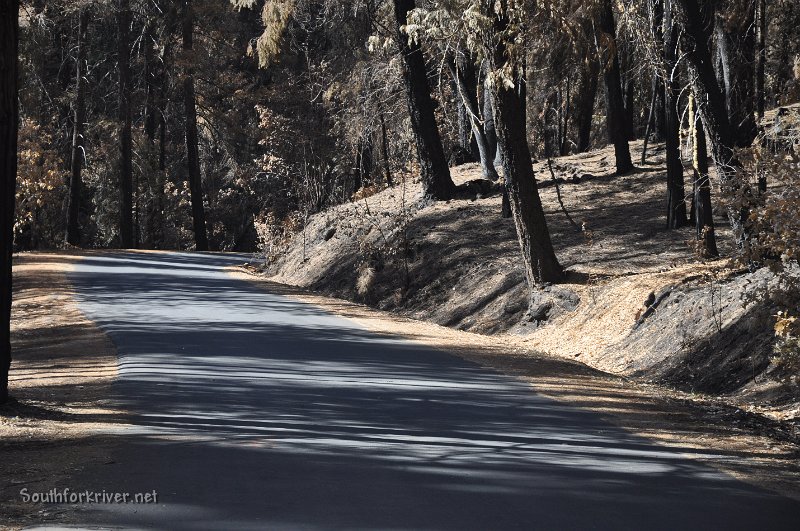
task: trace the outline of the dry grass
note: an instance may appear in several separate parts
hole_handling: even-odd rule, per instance
[[[115,349],[109,339],[78,310],[66,275],[75,257],[64,254],[46,254],[34,253],[14,256],[14,303],[12,309],[12,345],[14,356],[10,378],[10,392],[14,400],[0,409],[0,479],[0,521],[11,527],[46,521],[55,516],[53,507],[45,508],[20,502],[19,491],[24,486],[35,492],[37,485],[53,485],[75,473],[90,462],[105,462],[108,448],[96,434],[116,413],[104,402],[117,369]]]

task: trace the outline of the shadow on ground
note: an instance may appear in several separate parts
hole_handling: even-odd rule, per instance
[[[115,405],[132,413],[104,436],[117,440],[111,463],[90,468],[74,479],[73,489],[160,493],[158,505],[83,505],[75,515],[81,524],[118,525],[164,529],[322,529],[345,528],[440,529],[709,529],[795,528],[799,503],[750,487],[684,456],[704,452],[680,445],[660,446],[601,421],[597,415],[534,394],[525,383],[390,334],[376,334],[317,308],[227,277],[219,268],[242,260],[217,256],[120,254],[86,257],[72,274],[83,310],[108,333],[120,352],[119,381],[112,386]],[[567,362],[549,361],[546,370],[589,383],[595,372]],[[636,411],[637,406],[610,395],[608,404]],[[570,393],[601,394],[603,389],[577,386]]]

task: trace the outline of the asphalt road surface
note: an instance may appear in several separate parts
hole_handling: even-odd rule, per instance
[[[242,257],[216,255],[120,253],[85,257],[72,274],[82,310],[108,333],[119,350],[120,375],[113,392],[116,401],[131,412],[130,427],[120,428],[112,462],[86,470],[72,481],[71,489],[127,493],[157,493],[157,504],[92,504],[76,507],[80,525],[173,530],[282,529],[474,529],[735,530],[800,529],[800,502],[762,491],[687,458],[680,448],[659,446],[600,421],[597,416],[538,396],[525,384],[450,355],[366,331],[347,320],[228,276],[222,269]]]

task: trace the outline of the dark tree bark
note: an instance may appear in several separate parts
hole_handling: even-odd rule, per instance
[[[634,79],[629,78],[624,81],[624,94],[625,126],[626,138],[630,141],[636,140],[635,131],[635,122],[634,118],[635,114],[634,107],[634,98],[635,92]]]
[[[12,294],[12,268],[13,234],[17,167],[17,147],[19,116],[18,105],[18,0],[0,0],[0,183],[2,187],[2,209],[0,209],[0,237],[2,252],[0,256],[0,405],[8,401],[8,378],[12,356],[10,338],[10,329]]]
[[[477,142],[473,134],[469,114],[459,93],[459,89],[456,82],[455,77],[451,81],[451,88],[455,96],[455,102],[457,110],[458,142],[458,146],[461,150],[463,154],[469,154],[469,162],[475,162],[480,160],[480,156]]]
[[[205,251],[209,250],[203,201],[200,160],[199,162],[199,142],[193,69],[188,66],[183,82],[183,90],[185,121],[185,134],[189,180],[196,251]],[[193,9],[191,0],[184,0],[183,7],[182,34],[182,41],[183,49],[189,63],[193,61],[192,53],[193,47]]]
[[[603,0],[598,17],[598,25],[606,45],[608,55],[605,59],[604,75],[606,87],[607,124],[610,143],[614,143],[617,174],[625,174],[634,169],[630,153],[625,124],[625,108],[621,83],[621,75],[616,43],[616,31],[611,0]]]
[[[709,46],[711,39],[711,25],[706,15],[708,6],[701,0],[674,0],[683,8],[687,59],[692,68],[695,92],[701,100],[698,108],[711,143],[712,153],[722,189],[726,191],[737,191],[736,174],[741,165],[735,155],[735,139],[727,115],[725,95],[717,82]],[[741,247],[749,237],[750,229],[745,225],[750,213],[747,205],[740,208],[729,208],[728,215],[732,228]]]
[[[485,83],[481,83],[483,95],[482,108],[483,126],[487,144],[488,154],[491,159],[496,161],[499,154],[497,142],[497,135],[495,126],[493,104],[491,91],[486,87]]]
[[[525,104],[517,87],[509,87],[503,83],[493,83],[492,90],[495,123],[506,181],[506,187],[521,250],[531,305],[536,300],[536,287],[542,283],[557,282],[563,278],[563,270],[555,255],[540,198],[531,160],[531,156],[527,140],[524,112]],[[499,13],[495,14],[491,11],[490,2],[481,3],[485,12],[493,21],[493,36],[491,48],[486,50],[491,63],[491,70],[501,72],[509,58],[506,39],[514,39],[509,33],[509,20],[506,13],[508,6],[501,2]]]
[[[679,94],[678,69],[676,63],[676,52],[678,36],[678,27],[673,21],[672,0],[665,0],[664,7],[664,60],[667,77],[665,81],[665,106],[667,181],[667,227],[673,229],[679,228],[687,225],[686,200],[684,174],[680,151],[680,127],[678,111],[678,98]]]
[[[169,77],[168,73],[171,66],[173,56],[172,37],[176,30],[178,15],[176,2],[169,2],[165,9],[164,33],[162,37],[163,41],[163,47],[161,61],[161,68],[159,69],[158,90],[158,124],[159,146],[159,168],[162,172],[166,170],[167,130],[167,108],[169,88]]]
[[[756,75],[755,86],[756,112],[759,120],[763,119],[765,108],[765,90],[764,86],[765,76],[766,54],[767,16],[766,0],[757,0],[757,18],[756,22],[757,38]]]
[[[381,132],[383,161],[385,178],[387,186],[393,186],[393,182],[390,165],[389,154],[389,144],[386,124],[383,112],[380,115]]]
[[[664,115],[665,117],[664,104],[665,95],[664,92],[665,87],[660,77],[659,69],[656,69],[653,75],[654,99],[654,117],[652,126],[653,140],[657,142],[665,140]],[[663,49],[663,0],[652,0],[651,6],[652,12],[652,32],[658,49]]]
[[[644,165],[646,161],[649,139],[653,130],[655,118],[657,94],[662,90],[661,84],[657,75],[653,76],[651,92],[652,96],[645,130],[643,138],[643,143],[640,164]]]
[[[133,197],[132,140],[131,82],[130,77],[130,33],[131,13],[129,0],[119,0],[117,7],[119,93],[120,159],[119,191],[120,195],[120,215],[119,220],[120,242],[122,248],[134,248]]]
[[[692,138],[693,153],[695,222],[696,237],[701,243],[704,256],[709,257],[715,257],[719,255],[716,242],[711,197],[706,140],[702,122],[697,114],[695,95],[690,95],[689,106],[689,116]]]
[[[86,33],[88,25],[88,7],[83,7],[79,14],[76,66],[74,116],[71,156],[70,179],[67,212],[67,219],[66,242],[76,246],[80,244],[80,218],[82,179],[82,169],[84,161],[84,131],[86,119],[86,104],[85,100],[86,84],[85,76],[86,50]]]
[[[494,166],[494,154],[490,152],[489,145],[482,125],[479,118],[480,112],[477,94],[478,86],[473,59],[466,52],[458,52],[458,56],[448,56],[447,64],[456,85],[457,91],[469,121],[473,137],[477,143],[480,161],[484,178],[497,181],[499,176]]]
[[[156,59],[154,43],[155,39],[154,28],[154,24],[151,20],[147,25],[144,32],[143,39],[145,70],[144,74],[145,78],[145,94],[144,131],[149,141],[153,142],[156,136],[158,125],[158,108],[157,103],[158,83],[160,67]]]
[[[599,64],[595,56],[588,51],[582,68],[578,85],[576,107],[574,116],[577,135],[576,150],[579,154],[589,150],[591,141],[591,131],[598,84]]]
[[[729,0],[727,8],[738,11],[734,27],[727,27],[721,13],[715,16],[714,30],[726,99],[726,106],[729,122],[732,128],[736,145],[740,147],[750,146],[756,134],[754,91],[754,68],[756,57],[755,4],[750,0]]]
[[[355,191],[372,182],[373,178],[374,157],[373,156],[373,143],[370,134],[364,134],[358,142],[355,165],[355,170],[356,180]]]
[[[425,60],[419,43],[409,41],[408,36],[401,30],[407,23],[407,14],[416,7],[414,0],[394,0],[394,8],[396,21],[398,46],[404,61],[403,77],[406,89],[412,128],[416,141],[424,195],[432,199],[443,200],[451,198],[455,190],[455,186],[452,180],[439,133],[434,112],[434,103],[431,96]]]

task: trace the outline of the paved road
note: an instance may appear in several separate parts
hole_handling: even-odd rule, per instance
[[[445,354],[373,334],[317,308],[268,293],[226,275],[221,268],[238,258],[207,255],[121,253],[84,258],[73,274],[82,309],[108,332],[120,351],[120,378],[113,391],[117,400],[134,413],[111,463],[87,470],[71,487],[129,493],[158,491],[158,504],[89,505],[80,511],[81,524],[172,530],[275,529],[604,529],[612,530],[699,529],[798,529],[800,503],[763,492],[683,457],[679,448],[662,448],[599,421],[596,416],[539,397],[522,383]]]

